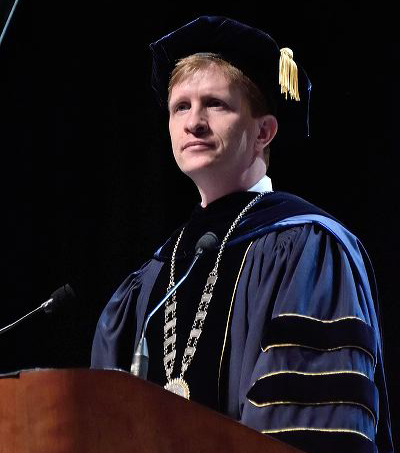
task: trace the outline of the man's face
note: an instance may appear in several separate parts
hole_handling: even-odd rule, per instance
[[[220,68],[212,64],[209,67],[199,71],[176,85],[172,89],[169,104],[169,128],[174,156],[179,168],[196,182],[203,177],[211,174],[220,178],[234,178],[238,181],[255,159],[255,144],[258,133],[257,120],[251,117],[248,103],[241,90],[229,81]]]

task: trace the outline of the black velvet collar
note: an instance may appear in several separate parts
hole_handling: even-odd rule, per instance
[[[220,198],[209,204],[206,208],[202,208],[199,204],[195,207],[188,222],[176,230],[171,237],[156,253],[154,257],[159,260],[166,261],[170,259],[177,238],[184,225],[185,229],[176,257],[177,261],[194,253],[196,243],[201,236],[210,230],[222,241],[230,226],[241,211],[259,193],[253,192],[236,192]],[[231,236],[230,240],[234,239],[236,243],[241,240],[254,239],[265,234],[263,228],[286,218],[297,215],[310,214],[317,214],[332,218],[329,214],[319,208],[297,196],[284,192],[271,192],[264,195],[245,215]]]

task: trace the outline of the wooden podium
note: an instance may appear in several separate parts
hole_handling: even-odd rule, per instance
[[[224,453],[261,453],[294,453],[298,450],[272,438],[261,434],[207,408],[166,391],[158,386],[135,377],[128,373],[115,370],[62,369],[24,371],[0,378],[0,453],[160,453]]]

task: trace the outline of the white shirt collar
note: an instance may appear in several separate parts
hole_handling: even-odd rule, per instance
[[[253,186],[246,191],[258,192],[260,193],[266,191],[271,192],[273,191],[271,179],[266,175],[265,175]]]

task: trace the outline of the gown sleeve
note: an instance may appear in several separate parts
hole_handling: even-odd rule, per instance
[[[375,441],[379,417],[379,392],[375,380],[376,363],[381,357],[379,328],[370,289],[353,259],[336,238],[318,225],[307,224],[279,232],[271,233],[255,242],[245,268],[246,288],[241,291],[246,301],[247,323],[239,386],[239,418],[245,424],[308,452],[378,452]]]
[[[105,307],[98,321],[92,345],[91,360],[91,368],[100,369],[120,369],[129,371],[131,364],[136,334],[140,327],[145,314],[146,303],[162,264],[151,259],[137,271],[130,274],[117,289]]]

